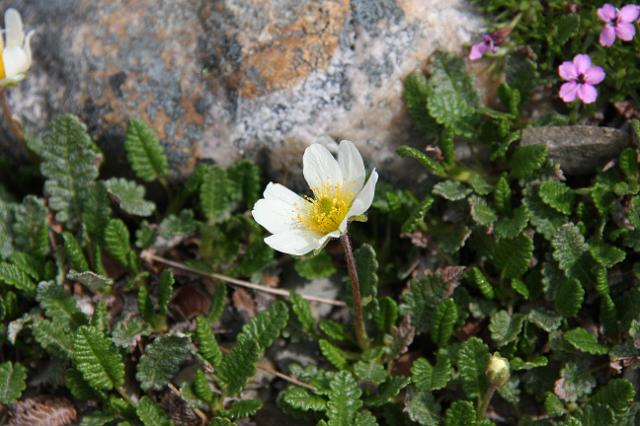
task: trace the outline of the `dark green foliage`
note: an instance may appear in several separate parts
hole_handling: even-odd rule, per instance
[[[168,162],[161,145],[153,132],[143,120],[136,118],[131,118],[128,123],[125,141],[125,145],[128,159],[134,171],[139,178],[148,182],[165,177],[168,173]]]
[[[5,362],[0,365],[0,403],[5,404],[10,404],[15,402],[19,398],[26,387],[26,369],[19,363]]]
[[[79,371],[86,382],[96,390],[110,390],[123,385],[124,381],[124,364],[122,358],[113,345],[99,330],[91,326],[81,326],[77,331],[74,339],[73,350],[73,358],[76,369]]]
[[[295,264],[295,268],[299,275],[304,278],[310,280],[329,277],[333,275],[336,271],[336,269],[330,256],[325,252],[321,252],[310,257],[296,259]]]
[[[141,399],[136,409],[136,413],[140,420],[144,426],[169,426],[173,424],[159,406],[148,396],[141,397]]]
[[[209,324],[205,317],[196,317],[195,341],[198,346],[199,352],[205,360],[218,369],[222,360],[222,353]]]
[[[147,346],[137,366],[136,378],[140,383],[142,389],[146,390],[153,389],[158,390],[166,386],[177,372],[190,353],[190,349],[188,343],[188,339],[176,336],[161,336],[154,340],[151,344]]]

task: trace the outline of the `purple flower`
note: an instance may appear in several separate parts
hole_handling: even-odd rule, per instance
[[[566,81],[560,88],[559,95],[564,102],[572,102],[578,97],[583,103],[588,104],[592,103],[596,100],[598,93],[594,86],[602,82],[606,75],[604,71],[601,67],[592,65],[590,57],[585,54],[579,54],[574,57],[573,61],[565,61],[559,66],[558,71],[561,78]]]
[[[607,3],[597,10],[597,15],[599,19],[605,23],[599,37],[599,41],[602,46],[607,47],[611,46],[615,41],[618,38],[624,41],[630,41],[635,37],[636,29],[633,22],[640,16],[640,6],[634,5],[627,5],[618,10],[612,5]]]
[[[482,36],[482,41],[478,43],[472,45],[469,56],[469,60],[474,61],[479,59],[483,57],[486,52],[496,53],[496,43],[493,37],[487,33]]]

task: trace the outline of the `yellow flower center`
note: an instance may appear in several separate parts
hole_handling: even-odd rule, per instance
[[[344,219],[348,212],[354,198],[354,194],[349,185],[345,188],[342,184],[324,184],[319,187],[313,188],[314,198],[306,197],[310,205],[302,212],[297,215],[298,221],[306,228],[323,235],[338,230],[340,224]]]

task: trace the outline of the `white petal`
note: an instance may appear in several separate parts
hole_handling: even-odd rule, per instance
[[[378,175],[374,168],[367,182],[364,186],[360,192],[355,198],[353,202],[349,211],[346,216],[348,218],[352,216],[362,215],[368,210],[372,203],[375,193],[375,187],[378,179]]]
[[[292,205],[300,203],[305,201],[304,199],[294,192],[281,184],[270,182],[265,189],[263,194],[264,198],[268,199],[272,199],[279,200]]]
[[[354,192],[360,191],[364,183],[366,174],[363,160],[361,155],[355,146],[351,141],[344,140],[339,144],[338,157],[338,162],[345,182],[350,185]]]
[[[10,79],[16,77],[20,74],[25,73],[29,69],[30,61],[25,51],[20,47],[6,47],[2,53],[2,57],[4,65],[6,78]]]
[[[308,202],[281,184],[269,183],[264,192],[264,198],[257,201],[252,210],[252,215],[257,222],[273,234],[299,228],[299,224],[297,218],[307,206]]]
[[[320,236],[313,232],[304,230],[290,230],[284,232],[278,233],[268,237],[264,240],[266,244],[276,250],[287,254],[300,256],[309,253],[317,248],[321,247],[320,240]]]
[[[325,244],[326,241],[331,238],[339,238],[345,232],[339,231],[333,231],[321,237],[319,241],[319,245],[320,247]]]
[[[19,13],[16,9],[10,8],[5,13],[4,18],[5,22],[6,38],[6,47],[23,47],[24,35],[23,26],[21,17]]]
[[[27,68],[31,67],[32,62],[31,41],[32,36],[36,33],[32,29],[27,35],[24,42],[23,48],[27,57]]]
[[[303,174],[305,179],[312,190],[319,187],[323,184],[341,184],[343,180],[339,164],[325,146],[318,144],[314,144],[306,148],[303,157]]]

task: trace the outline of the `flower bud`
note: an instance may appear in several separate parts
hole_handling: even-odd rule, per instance
[[[491,385],[496,386],[494,387],[498,388],[502,387],[509,380],[510,376],[510,369],[508,360],[497,353],[494,353],[489,360],[485,373]]]

